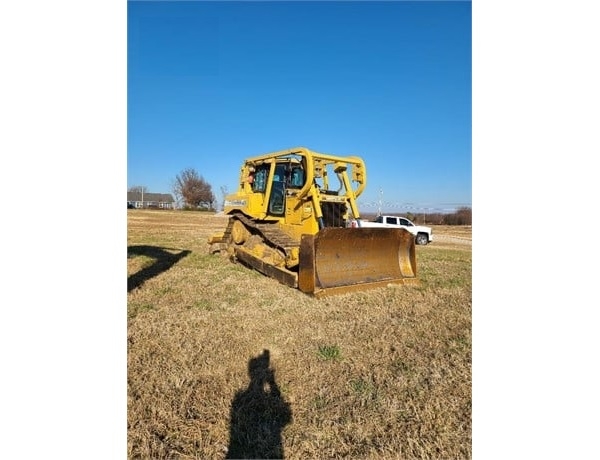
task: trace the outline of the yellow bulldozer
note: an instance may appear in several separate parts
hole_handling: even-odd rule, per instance
[[[211,236],[208,241],[211,253],[226,253],[235,261],[239,261],[284,284],[316,297],[355,291],[392,284],[417,283],[414,236],[403,228],[351,228],[348,224],[350,217],[361,222],[356,200],[366,187],[366,168],[363,160],[356,156],[338,156],[316,152],[300,147],[248,158],[242,163],[237,191],[225,197],[224,212],[230,217],[224,232]]]

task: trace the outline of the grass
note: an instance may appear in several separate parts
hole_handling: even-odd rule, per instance
[[[318,354],[321,359],[326,360],[336,360],[341,358],[341,353],[339,347],[336,345],[323,345],[318,347]]]
[[[471,245],[440,241],[416,248],[420,286],[390,287],[316,300],[219,256],[208,255],[207,236],[224,228],[224,218],[205,213],[129,210],[128,215],[128,458],[177,459],[212,459],[248,456],[267,458],[418,458],[463,459],[471,457]],[[470,229],[461,229],[463,238],[470,237]],[[434,226],[434,235],[446,232]]]

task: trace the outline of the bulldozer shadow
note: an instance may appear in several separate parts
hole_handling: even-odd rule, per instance
[[[127,246],[127,255],[128,259],[133,257],[144,256],[155,260],[152,264],[133,274],[128,277],[128,285],[127,290],[130,292],[144,284],[148,280],[168,270],[180,260],[192,252],[188,250],[173,249],[142,245]],[[177,253],[172,253],[168,251],[181,251]]]
[[[292,420],[292,412],[289,404],[283,398],[275,379],[274,370],[270,368],[270,355],[269,350],[264,350],[261,354],[249,360],[248,369],[250,380],[248,387],[237,392],[232,402],[230,424],[230,440],[226,459],[252,458],[269,459],[284,459],[284,453],[282,438],[282,431]]]

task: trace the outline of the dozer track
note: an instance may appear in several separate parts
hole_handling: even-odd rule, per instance
[[[286,254],[290,249],[299,247],[299,243],[279,229],[276,222],[271,223],[267,222],[256,222],[253,220],[242,214],[234,214],[230,220],[226,231],[226,235],[228,229],[230,234],[235,219],[241,221],[248,229],[252,229],[261,234],[266,244],[273,246],[281,250]]]
[[[299,248],[300,244],[279,229],[276,222],[271,223],[267,222],[257,222],[240,213],[231,216],[221,241],[226,245],[232,247],[234,256],[264,274],[274,278],[282,283],[294,288],[298,288],[298,275],[296,272],[289,270],[282,265],[277,265],[270,263],[263,258],[259,257],[242,245],[234,245],[232,235],[233,226],[236,220],[242,222],[249,232],[261,237],[263,245],[275,251],[280,251],[282,254],[282,259],[285,259],[294,248]]]
[[[366,288],[386,286],[390,284],[418,284],[416,277],[415,243],[413,235],[404,229],[346,228],[325,228],[315,235],[303,235],[300,245],[278,228],[276,223],[256,222],[241,214],[231,216],[222,241],[234,247],[234,256],[264,274],[274,278],[284,284],[316,297],[364,290]],[[262,244],[280,252],[285,255],[294,248],[299,248],[300,263],[297,272],[289,270],[283,266],[270,263],[263,257],[259,257],[242,245],[233,245],[232,231],[235,220],[239,220],[256,235],[260,236]]]

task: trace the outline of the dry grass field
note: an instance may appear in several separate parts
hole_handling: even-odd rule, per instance
[[[127,393],[128,459],[205,459],[250,458],[325,459],[337,458],[384,459],[471,459],[471,228],[433,227],[435,241],[427,246],[417,246],[419,286],[382,288],[316,300],[218,255],[208,255],[207,236],[225,227],[224,216],[180,211],[128,210]]]

